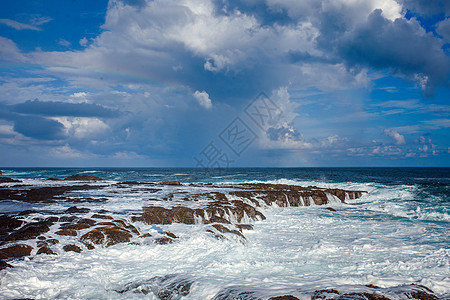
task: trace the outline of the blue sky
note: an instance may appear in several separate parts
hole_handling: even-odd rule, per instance
[[[450,3],[446,1],[402,0],[237,0],[154,0],[112,0],[108,1],[66,0],[3,0],[0,4],[0,154],[0,166],[190,167],[194,166],[215,167],[263,166],[272,167],[382,166],[450,166]]]

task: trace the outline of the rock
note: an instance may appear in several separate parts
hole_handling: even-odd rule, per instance
[[[18,244],[9,247],[0,249],[0,252],[8,258],[14,258],[26,256],[30,255],[31,252],[33,248],[32,246],[24,244]]]
[[[74,174],[76,175],[72,175],[64,179],[66,181],[99,181],[103,180],[103,179],[97,176],[93,175],[88,175]]]
[[[172,238],[168,237],[159,237],[161,238],[157,238],[153,241],[156,243],[162,245],[169,244],[173,243],[174,240]]]
[[[71,251],[79,253],[83,252],[82,251],[82,250],[79,246],[71,244],[67,245],[66,244],[63,248],[63,250],[67,252]]]
[[[0,169],[0,175],[2,175],[2,171]]]
[[[14,179],[7,177],[0,177],[0,183],[15,183],[22,182],[22,181],[15,179]]]
[[[69,208],[64,212],[69,213],[86,213],[90,211],[90,209],[88,208],[78,208],[75,206],[73,206]]]
[[[114,218],[110,216],[98,214],[94,214],[90,217],[92,218],[101,219],[108,219],[113,220]]]
[[[77,231],[73,229],[69,229],[65,228],[64,229],[57,231],[54,233],[62,236],[77,236]]]
[[[335,209],[331,207],[326,207],[327,210],[334,212],[336,212],[336,209]]]
[[[300,299],[294,296],[290,295],[286,295],[282,296],[278,296],[270,298],[269,300],[300,300]]]
[[[106,246],[110,246],[114,245],[118,243],[129,242],[132,236],[130,232],[120,227],[115,226],[113,227],[103,227],[97,228],[83,235],[80,239],[82,242],[86,243],[101,244],[105,244]]]
[[[23,221],[16,218],[16,217],[5,215],[1,215],[0,218],[0,236],[4,234],[8,233],[13,230],[21,226],[23,222]]]
[[[52,181],[63,181],[63,179],[57,178],[48,178],[45,180]]]
[[[235,226],[240,229],[243,230],[253,230],[253,225],[249,224],[236,224]]]
[[[164,182],[160,182],[158,183],[162,185],[177,186],[181,186],[182,184],[180,182],[176,181],[162,181]]]
[[[39,249],[38,249],[37,253],[38,255],[40,254],[55,255],[57,254],[53,251],[47,246],[44,246]]]
[[[143,207],[143,214],[138,218],[135,217],[134,220],[143,221],[149,224],[171,224],[172,222],[188,224],[194,224],[195,220],[194,216],[197,212],[203,214],[203,210],[194,210],[190,208],[178,206],[171,209],[160,207]]]
[[[14,267],[4,261],[2,260],[0,260],[0,270],[2,270],[6,268],[11,268]]]
[[[170,237],[175,239],[179,237],[177,236],[173,233],[169,231],[170,232],[164,232],[164,234]]]
[[[22,240],[33,239],[44,233],[48,232],[50,230],[49,226],[53,225],[54,222],[51,220],[45,220],[43,221],[35,222],[27,224],[24,226],[10,233],[10,234],[4,239],[9,241]]]
[[[61,225],[61,229],[65,229],[78,230],[86,229],[91,227],[91,225],[84,223],[76,223],[72,224],[63,224]]]
[[[220,224],[213,224],[212,227],[213,227],[218,231],[222,233],[231,233],[236,235],[240,237],[245,240],[245,238],[242,234],[242,233],[236,230],[231,230],[228,228]]]

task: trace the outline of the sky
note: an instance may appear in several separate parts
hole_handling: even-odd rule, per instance
[[[0,8],[0,167],[325,167],[450,166],[450,1],[441,0],[228,0],[1,0]]]

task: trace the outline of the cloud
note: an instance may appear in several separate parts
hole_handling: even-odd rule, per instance
[[[20,51],[15,43],[11,40],[0,36],[0,61],[12,62],[19,61],[24,61],[25,57],[20,53]]]
[[[7,19],[0,19],[0,24],[3,24],[9,27],[13,28],[17,30],[31,30],[40,31],[41,29],[35,26],[30,25],[18,22],[13,20]]]
[[[406,141],[404,136],[399,133],[395,130],[391,129],[386,129],[382,132],[386,135],[391,137],[395,140],[395,144],[398,145],[402,145],[406,144]]]
[[[198,102],[201,106],[207,109],[211,109],[212,107],[212,102],[210,98],[209,97],[208,93],[204,91],[200,92],[199,91],[195,91],[195,92],[193,95],[194,97]]]
[[[58,44],[64,47],[70,48],[69,47],[71,46],[71,42],[68,41],[64,39],[60,38],[58,42]]]
[[[439,35],[443,36],[443,38],[448,42],[446,43],[450,42],[450,17],[447,18],[439,23],[437,28],[436,31]]]
[[[96,104],[80,103],[65,103],[63,102],[41,101],[37,100],[28,101],[10,106],[10,111],[23,114],[38,115],[51,117],[58,116],[90,117],[99,117],[108,118],[117,117],[120,113],[116,110],[112,110]]]
[[[54,120],[49,119],[37,116],[20,116],[15,118],[14,125],[14,131],[24,135],[25,136],[40,140],[54,140],[61,139],[65,137],[64,132],[64,128],[62,124]]]

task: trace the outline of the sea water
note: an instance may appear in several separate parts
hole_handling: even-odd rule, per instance
[[[256,298],[267,298],[271,296],[290,294],[307,299],[315,290],[372,284],[385,288],[414,283],[427,286],[443,299],[450,298],[450,249],[449,244],[450,168],[317,168],[293,169],[237,169],[215,170],[181,169],[2,169],[4,176],[20,179],[36,186],[52,186],[52,182],[42,180],[49,177],[63,178],[73,174],[86,174],[100,176],[109,184],[127,180],[197,182],[223,184],[250,182],[274,183],[368,191],[360,199],[330,204],[336,211],[329,211],[320,206],[302,207],[266,207],[263,212],[267,220],[253,222],[254,230],[245,231],[246,243],[235,239],[217,240],[207,233],[203,225],[174,224],[148,227],[152,230],[176,232],[180,237],[174,244],[158,245],[153,243],[119,244],[109,247],[101,247],[80,253],[61,252],[57,255],[40,255],[10,262],[14,267],[0,271],[0,299],[26,298],[43,299],[155,299],[163,277],[192,281],[191,291],[182,299],[211,299],[225,289],[230,293],[249,292]],[[101,203],[83,203],[82,207],[107,209],[113,213],[124,214],[142,211],[142,207],[148,204],[149,194],[111,187],[106,189],[82,191],[97,197],[101,191],[108,200]],[[74,203],[24,203],[17,201],[0,201],[1,212],[15,212],[27,209],[35,209],[44,217],[66,209]],[[130,284],[150,286],[150,292],[146,294],[129,292],[118,293]],[[161,197],[165,191],[159,191],[151,197]],[[180,189],[190,189],[187,184]]]

